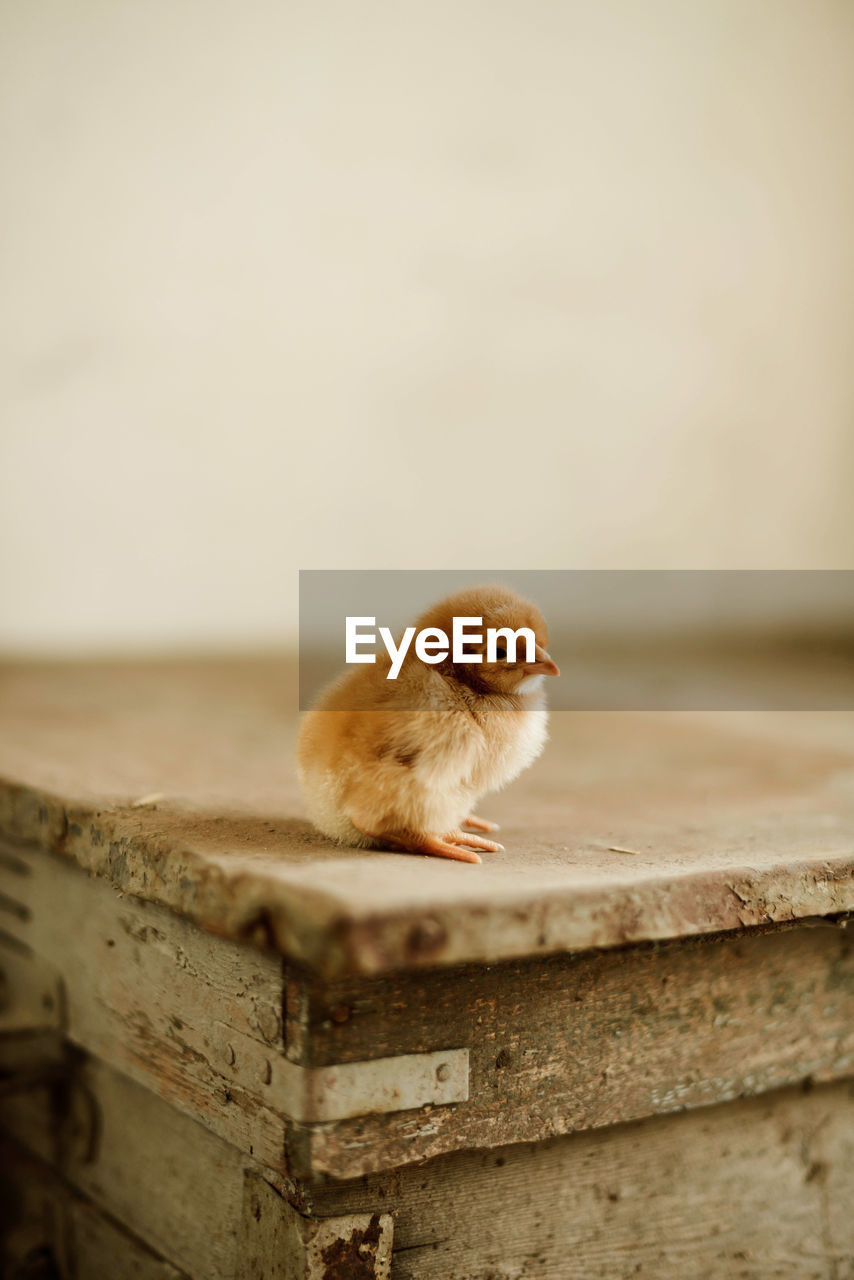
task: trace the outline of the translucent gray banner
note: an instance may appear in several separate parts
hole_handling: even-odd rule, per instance
[[[379,629],[385,628],[394,646],[431,606],[464,589],[499,583],[535,604],[549,625],[548,649],[561,674],[547,681],[548,701],[551,709],[651,710],[854,709],[854,571],[558,571],[312,571],[300,573],[300,709],[312,707],[323,688],[344,671],[367,671],[367,664],[346,663],[347,619],[375,619],[350,626],[362,638],[353,653],[376,655],[378,663],[388,651]],[[414,710],[401,685],[396,707]],[[363,705],[356,678],[351,683],[353,705]],[[407,661],[418,661],[412,636]],[[429,667],[432,672],[450,671],[446,663]]]

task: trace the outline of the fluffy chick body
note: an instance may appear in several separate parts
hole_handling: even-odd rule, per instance
[[[544,679],[533,664],[518,664],[516,674],[476,667],[463,673],[450,662],[431,667],[409,656],[396,680],[387,680],[390,661],[387,655],[348,671],[333,683],[302,722],[297,751],[299,777],[310,818],[320,831],[338,842],[351,846],[398,848],[479,862],[479,857],[466,848],[496,849],[493,842],[459,832],[465,823],[489,831],[494,825],[471,817],[482,796],[502,788],[538,757],[547,739]],[[528,621],[517,621],[522,601],[504,589],[491,588],[454,596],[424,616],[419,625],[441,625],[435,619],[453,616],[484,616],[484,625],[506,625],[503,619],[513,612],[514,629]],[[557,672],[542,644],[538,644],[539,666]],[[546,629],[540,614],[534,610],[538,642]]]

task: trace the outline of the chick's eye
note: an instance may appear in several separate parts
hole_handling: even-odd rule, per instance
[[[507,657],[507,652],[506,648],[502,646],[498,646],[496,649],[496,661],[505,661]]]

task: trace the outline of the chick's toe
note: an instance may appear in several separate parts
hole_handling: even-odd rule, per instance
[[[468,863],[480,863],[481,859],[476,850],[492,852],[503,851],[503,846],[497,843],[458,829],[443,834],[425,833],[401,830],[380,832],[362,830],[370,839],[392,850],[441,857]]]
[[[462,826],[470,828],[476,831],[489,832],[493,832],[500,829],[498,824],[489,820],[483,819],[474,815],[471,815],[463,820]]]

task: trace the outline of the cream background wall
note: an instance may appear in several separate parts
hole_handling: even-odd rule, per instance
[[[319,3],[203,0],[10,0],[0,8],[0,180],[4,186],[0,268],[0,649],[31,652],[268,645],[295,636],[298,567],[848,567],[854,565],[854,6],[846,0],[572,0]]]

